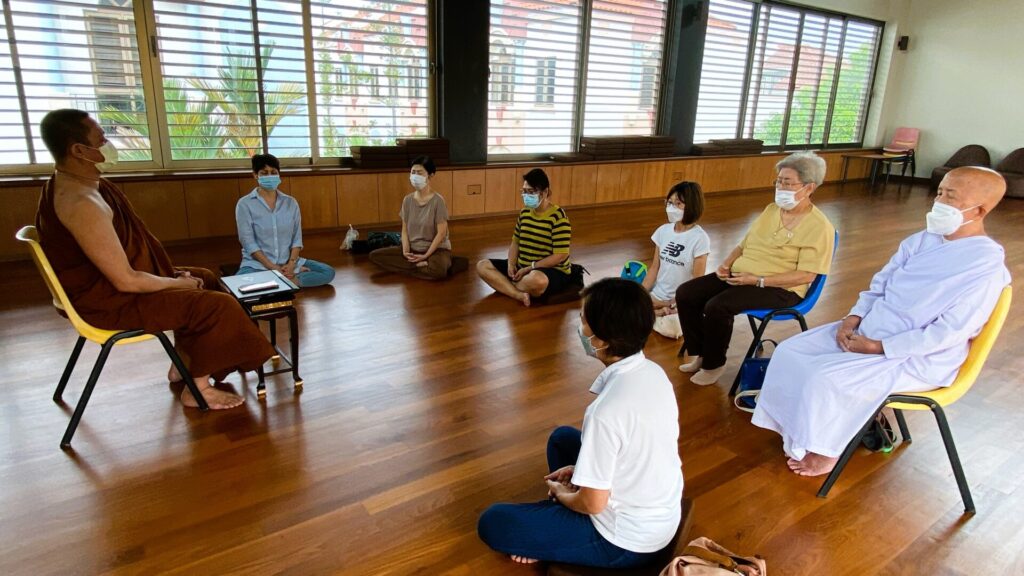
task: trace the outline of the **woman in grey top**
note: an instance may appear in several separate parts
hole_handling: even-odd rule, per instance
[[[451,247],[448,235],[448,212],[443,197],[431,188],[430,181],[436,172],[434,162],[428,157],[422,156],[413,160],[409,177],[415,191],[405,196],[399,214],[402,221],[401,246],[382,248],[369,253],[370,261],[389,271],[404,273],[420,278],[434,280],[447,277],[451,264]]]

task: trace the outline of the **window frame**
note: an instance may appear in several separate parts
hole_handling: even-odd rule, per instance
[[[149,132],[151,161],[122,162],[112,168],[110,173],[131,173],[152,171],[165,172],[199,169],[248,169],[248,158],[172,160],[166,106],[163,90],[162,62],[158,52],[156,19],[154,0],[133,0],[132,5],[143,95]],[[302,40],[305,57],[305,73],[306,115],[309,125],[309,157],[279,157],[283,167],[320,166],[336,167],[343,163],[345,156],[321,156],[317,114],[316,70],[314,64],[314,39],[312,35],[311,0],[301,0],[302,28]],[[425,29],[426,67],[425,76],[399,86],[385,86],[378,80],[382,98],[387,90],[395,90],[399,95],[414,89],[426,96],[426,135],[436,135],[437,88],[435,23],[438,11],[436,0],[425,0]],[[0,165],[0,175],[43,175],[52,171],[54,166],[51,161],[41,162],[40,157],[49,160],[49,154],[44,148],[28,155],[32,163]],[[26,138],[32,139],[20,74],[15,74]],[[83,5],[83,13],[102,11],[102,6]],[[11,30],[14,26],[3,21],[6,11],[0,15],[0,24]],[[267,133],[263,134],[263,152],[267,151]],[[257,10],[253,7],[253,23],[258,22],[256,15]],[[262,96],[265,87],[261,81],[258,86]]]
[[[590,42],[593,30],[592,21],[595,0],[580,0],[579,33],[576,38],[577,48],[574,81],[574,98],[572,123],[570,135],[572,154],[580,150],[580,140],[584,132],[588,66],[590,51]],[[655,114],[652,123],[652,135],[660,134],[663,123],[664,108],[663,104],[665,92],[668,86],[668,76],[667,65],[670,59],[665,54],[671,44],[673,13],[676,3],[671,0],[666,0],[664,20],[659,50],[660,56],[660,66],[654,77],[654,87],[652,95]],[[568,152],[546,152],[486,153],[487,161],[504,162],[549,160],[556,154]],[[540,92],[540,60],[556,60],[556,75],[561,63],[556,56],[535,59],[534,65],[534,81],[529,103],[540,108],[551,106],[551,102],[542,102]],[[496,77],[493,56],[488,53],[488,62],[492,66],[487,93],[492,94],[491,81]],[[649,59],[644,58],[639,71],[641,85],[643,77],[643,69],[647,67]],[[485,141],[489,140],[489,130],[485,130]],[[530,68],[529,63],[525,63],[522,68]],[[638,87],[638,99],[641,91]]]
[[[761,28],[762,6],[775,7],[799,12],[799,26],[790,71],[788,76],[790,85],[787,90],[785,107],[779,145],[764,145],[765,151],[814,150],[857,148],[862,147],[872,100],[885,29],[885,22],[826,9],[813,8],[776,0],[743,0],[752,4],[752,9],[743,75],[743,82],[737,114],[736,127],[732,138],[748,138],[747,129],[751,85],[756,82],[759,86],[766,74],[760,70],[757,78],[753,77],[756,48]],[[824,27],[827,38],[828,18],[840,19],[842,23],[836,58],[838,65],[832,79],[821,141],[798,144],[787,144],[790,120],[795,94],[794,86],[802,50],[804,23],[808,14],[826,18]],[[842,75],[841,63],[846,49],[845,43],[848,27],[851,22],[877,27],[877,38],[869,67],[867,87],[859,120],[859,138],[852,142],[829,142],[836,96]]]

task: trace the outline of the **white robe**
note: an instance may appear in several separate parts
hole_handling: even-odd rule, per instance
[[[784,341],[773,354],[752,421],[756,425],[780,433],[786,454],[800,461],[808,452],[837,458],[856,433],[891,393],[924,391],[951,385],[968,352],[970,340],[980,332],[995,306],[1002,288],[1011,282],[1002,246],[985,236],[948,241],[939,235],[921,232],[906,238],[885,267],[873,277],[869,290],[862,292],[850,314],[863,318],[857,332],[883,343],[884,354],[861,354],[842,351],[835,340],[840,321],[812,329]]]

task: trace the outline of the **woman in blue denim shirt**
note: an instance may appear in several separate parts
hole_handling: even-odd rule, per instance
[[[242,249],[242,258],[238,275],[267,270],[277,270],[302,287],[314,287],[328,284],[334,279],[335,271],[330,265],[300,257],[300,253],[303,247],[300,210],[297,201],[292,197],[278,190],[280,183],[280,163],[275,156],[268,154],[257,154],[252,157],[252,171],[258,187],[238,200],[235,211],[238,234]]]

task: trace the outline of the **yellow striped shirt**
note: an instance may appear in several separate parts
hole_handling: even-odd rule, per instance
[[[545,213],[538,213],[529,208],[522,209],[517,221],[513,236],[519,250],[517,263],[519,267],[529,266],[533,263],[553,254],[568,254],[570,249],[571,233],[571,225],[564,211],[553,203]],[[564,261],[554,268],[566,274],[570,274],[570,260],[568,256]]]

